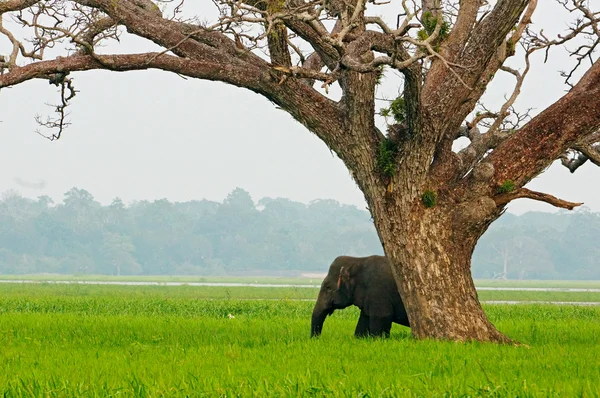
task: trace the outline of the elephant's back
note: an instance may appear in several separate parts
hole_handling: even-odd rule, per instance
[[[387,258],[383,256],[372,256],[364,258],[364,265],[366,269],[369,269],[369,277],[367,283],[372,286],[377,286],[382,292],[386,292],[390,297],[394,303],[400,300],[397,287],[391,269],[391,264]]]
[[[392,286],[396,286],[393,276],[390,261],[384,256],[375,255],[363,258],[365,265],[374,271],[371,273],[372,277],[379,280],[378,282],[388,287]]]

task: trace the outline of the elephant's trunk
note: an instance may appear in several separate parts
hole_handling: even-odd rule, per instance
[[[322,330],[323,324],[326,318],[332,311],[326,308],[317,301],[317,303],[314,308],[312,316],[311,327],[311,337],[316,337],[320,335]]]

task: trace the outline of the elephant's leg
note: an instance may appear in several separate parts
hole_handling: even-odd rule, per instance
[[[355,337],[365,337],[369,335],[370,322],[369,318],[363,310],[362,309],[360,315],[355,331]]]
[[[392,324],[392,316],[386,317],[377,317],[371,316],[369,319],[369,330],[371,335],[376,336],[389,337]]]

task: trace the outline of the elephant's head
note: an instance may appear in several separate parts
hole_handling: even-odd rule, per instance
[[[323,281],[321,287],[312,315],[311,330],[311,337],[318,336],[321,334],[323,324],[327,316],[332,314],[337,309],[343,309],[355,303],[354,296],[354,290],[356,283],[356,276],[358,269],[358,264],[348,264],[336,259],[330,268],[328,274]]]

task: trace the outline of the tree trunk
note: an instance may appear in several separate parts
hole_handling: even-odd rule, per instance
[[[464,206],[437,204],[431,208],[426,208],[418,197],[410,206],[402,207],[399,201],[389,197],[379,202],[379,217],[375,217],[377,229],[386,254],[392,263],[394,273],[401,296],[406,307],[414,337],[461,341],[471,340],[510,343],[510,339],[498,331],[488,319],[480,304],[471,273],[471,259],[477,240],[496,216],[496,210],[486,221],[468,225],[460,217],[462,210],[469,208],[474,204]]]

